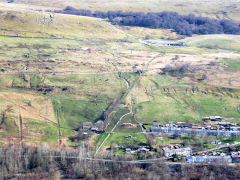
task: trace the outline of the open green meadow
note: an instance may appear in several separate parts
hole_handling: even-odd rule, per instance
[[[187,38],[183,40],[184,42],[190,46],[202,48],[209,49],[213,49],[230,50],[240,52],[240,46],[239,42],[240,40],[240,36],[232,35],[227,35],[221,34],[219,35],[202,35],[194,37]]]

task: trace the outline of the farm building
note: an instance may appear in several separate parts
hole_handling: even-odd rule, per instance
[[[186,46],[186,44],[181,42],[166,41],[152,40],[145,40],[145,42],[147,42],[160,46]]]
[[[143,147],[141,147],[136,150],[131,150],[130,148],[126,148],[125,151],[127,154],[141,154],[139,153],[144,154],[150,153],[150,149]]]

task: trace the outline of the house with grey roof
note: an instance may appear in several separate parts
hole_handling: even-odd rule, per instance
[[[186,156],[190,156],[192,153],[192,149],[188,147],[188,148],[171,149],[164,149],[164,154],[166,157],[170,157],[174,155]]]
[[[186,162],[189,163],[222,163],[220,164],[228,163],[232,163],[232,159],[231,156],[190,156],[186,157]]]

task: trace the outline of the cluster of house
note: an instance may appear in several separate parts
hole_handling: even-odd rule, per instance
[[[192,153],[192,149],[189,147],[185,148],[184,149],[182,144],[178,144],[176,145],[172,145],[162,148],[164,153],[164,156],[169,157],[173,157],[174,155],[183,156],[190,156]]]
[[[240,151],[223,152],[221,151],[211,151],[209,152],[200,154],[202,155],[191,156],[187,156],[186,158],[186,162],[191,163],[239,163],[240,161]]]
[[[236,123],[224,122],[221,121],[225,118],[218,116],[209,116],[211,117],[207,117],[203,118],[204,124],[198,124],[183,122],[171,122],[167,124],[154,124],[151,128],[151,132],[156,132],[172,134],[179,134],[196,135],[209,136],[230,137],[235,137],[240,136],[240,123]]]
[[[190,156],[186,157],[186,162],[189,163],[218,163],[222,164],[227,163],[232,163],[233,161],[231,156]]]
[[[240,123],[223,122],[224,118],[219,116],[208,116],[210,117],[205,117],[201,119],[204,121],[204,125],[207,126],[208,129],[217,130],[223,130],[236,131],[240,131]]]
[[[220,140],[216,139],[209,139],[208,141],[207,139],[207,144],[217,145],[221,145],[222,143]]]
[[[92,131],[98,134],[102,134],[105,133],[105,130],[102,130],[97,127],[92,127],[91,130]]]
[[[227,153],[219,152],[213,152],[206,154],[208,155],[202,154],[204,155],[193,156],[192,154],[192,150],[190,147],[184,148],[181,146],[175,145],[173,146],[168,146],[163,148],[164,154],[164,156],[168,158],[172,158],[175,155],[179,156],[186,157],[186,162],[191,163],[209,163],[218,162],[222,164],[223,163],[233,163],[232,158],[231,156],[226,154]]]
[[[227,163],[239,163],[240,161],[240,151],[233,151],[229,153],[227,153],[220,151],[210,151],[206,153],[202,153],[201,155],[193,155],[192,149],[189,147],[183,148],[183,145],[179,144],[175,145],[173,145],[167,146],[162,148],[164,153],[164,156],[168,158],[169,159],[173,158],[175,155],[183,157],[185,157],[185,161],[188,163],[218,163],[222,164]]]
[[[224,152],[220,151],[214,151],[207,154],[210,156],[227,156],[228,154]],[[236,157],[240,156],[240,151],[234,151],[230,152],[231,157]]]

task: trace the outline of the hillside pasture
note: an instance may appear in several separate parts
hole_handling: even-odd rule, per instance
[[[207,16],[217,18],[228,18],[233,19],[239,21],[239,3],[234,0],[220,0],[222,1],[216,0],[211,1],[209,0],[202,1],[194,0],[171,0],[173,1],[165,0],[150,0],[146,1],[142,0],[134,1],[136,0],[124,0],[120,1],[116,0],[91,0],[87,1],[83,0],[68,0],[70,1],[58,0],[53,1],[45,0],[15,0],[16,3],[26,5],[34,5],[31,7],[37,6],[38,9],[43,9],[47,7],[50,9],[61,9],[67,6],[71,6],[77,8],[87,9],[92,10],[102,10],[102,9],[106,11],[111,10],[134,11],[152,12],[169,11],[175,11],[179,13],[184,14],[194,13],[201,16]],[[12,6],[14,6],[14,2]],[[218,10],[221,9],[221,11]]]

